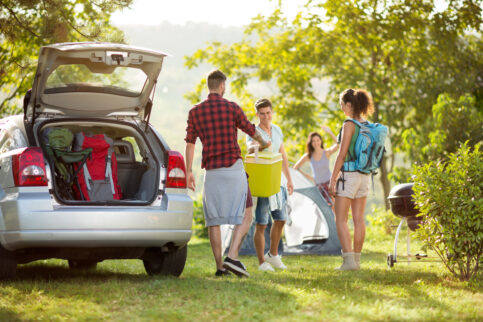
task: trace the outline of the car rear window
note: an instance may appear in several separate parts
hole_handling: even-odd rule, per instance
[[[45,93],[72,91],[99,92],[112,92],[116,94],[124,94],[128,96],[138,96],[142,91],[147,79],[146,74],[140,69],[121,66],[108,66],[103,64],[99,64],[99,68],[94,69],[89,69],[86,65],[78,64],[59,65],[49,76],[45,89]]]

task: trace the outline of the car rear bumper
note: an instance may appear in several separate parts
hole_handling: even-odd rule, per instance
[[[190,240],[192,232],[192,225],[193,203],[189,196],[182,194],[166,195],[162,198],[170,199],[151,206],[65,206],[53,204],[49,194],[37,193],[14,193],[0,201],[0,241],[3,247],[9,250],[15,250],[34,247],[159,247],[169,243],[178,246],[184,245]]]
[[[33,230],[9,231],[2,234],[2,245],[7,249],[12,251],[25,248],[40,247],[160,247],[169,243],[175,246],[181,246],[186,244],[190,239],[192,232],[191,230],[149,230],[144,230],[52,230],[48,231]]]

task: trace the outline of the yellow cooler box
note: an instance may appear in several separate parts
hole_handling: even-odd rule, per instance
[[[249,154],[245,156],[245,169],[249,176],[248,181],[252,196],[261,197],[268,197],[277,193],[280,191],[282,163],[282,158],[281,153],[259,152],[256,158],[255,154]]]

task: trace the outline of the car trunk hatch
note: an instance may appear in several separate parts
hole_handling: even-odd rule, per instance
[[[28,119],[34,118],[39,114],[52,113],[75,117],[105,117],[122,115],[144,119],[149,117],[150,109],[150,97],[154,90],[158,76],[161,70],[163,59],[167,54],[151,50],[119,44],[105,43],[65,43],[42,47],[39,58],[30,101],[25,112]]]

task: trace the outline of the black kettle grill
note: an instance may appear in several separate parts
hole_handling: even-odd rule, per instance
[[[404,184],[400,184],[394,187],[390,192],[388,198],[390,205],[391,210],[393,214],[401,218],[406,219],[409,227],[412,231],[416,230],[421,222],[421,219],[416,216],[420,213],[416,208],[412,197],[413,193],[413,183],[406,183]]]
[[[391,210],[395,216],[402,218],[400,223],[397,229],[394,244],[394,254],[388,254],[387,263],[391,269],[397,261],[397,245],[399,234],[405,221],[410,231],[415,231],[421,223],[421,218],[416,216],[420,213],[416,208],[413,198],[413,187],[414,183],[407,183],[403,184],[400,184],[392,188],[388,197]],[[429,257],[425,254],[410,255],[409,231],[408,230],[407,245],[407,262],[410,262],[411,257],[418,259]]]

